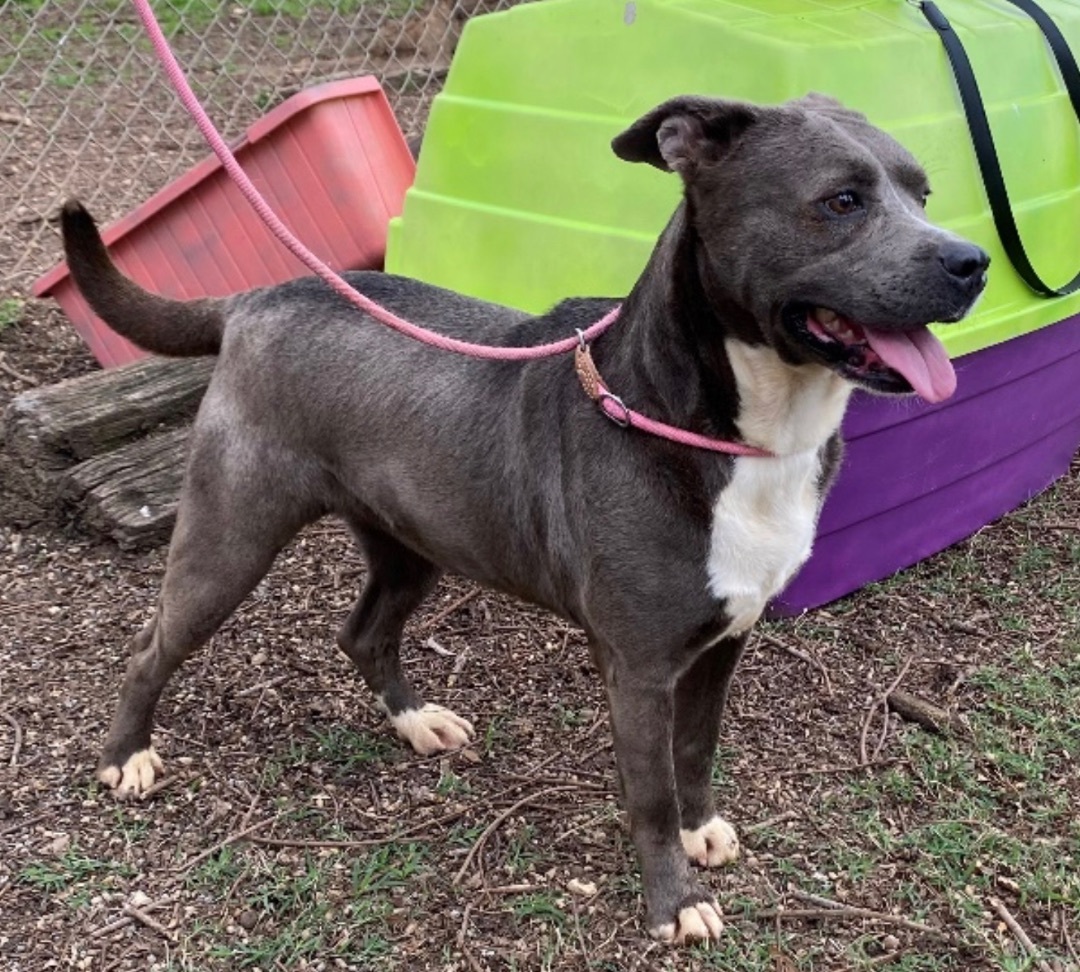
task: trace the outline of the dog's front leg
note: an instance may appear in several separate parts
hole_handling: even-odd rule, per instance
[[[602,665],[608,695],[620,784],[643,877],[649,933],[660,940],[682,944],[691,940],[718,940],[722,929],[721,913],[713,895],[695,881],[680,840],[680,813],[672,753],[674,726],[674,679],[636,672],[612,659],[612,664]]]
[[[679,679],[675,692],[675,703],[673,755],[681,818],[681,841],[688,858],[702,867],[715,867],[737,859],[739,852],[739,843],[734,827],[715,812],[711,779],[720,723],[731,680],[743,651],[747,637],[743,634],[710,646]]]

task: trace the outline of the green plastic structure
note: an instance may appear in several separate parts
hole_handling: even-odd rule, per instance
[[[1052,302],[1032,295],[1009,265],[994,229],[954,81],[940,40],[914,4],[899,0],[545,0],[469,21],[442,93],[433,104],[414,185],[390,234],[386,269],[538,313],[565,295],[624,295],[636,279],[680,194],[678,177],[617,160],[608,146],[611,138],[646,110],[668,97],[689,92],[774,104],[816,90],[836,97],[897,137],[920,159],[932,177],[931,217],[987,248],[994,260],[990,285],[974,316],[941,334],[953,356],[966,354],[1080,313],[1080,294]],[[940,0],[939,5],[964,40],[978,77],[1021,232],[1035,267],[1052,285],[1068,280],[1080,264],[1080,129],[1041,33],[1022,12],[994,0]],[[1076,51],[1080,51],[1080,4],[1045,0],[1043,5]]]

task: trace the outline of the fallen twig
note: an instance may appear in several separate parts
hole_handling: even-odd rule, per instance
[[[579,789],[577,786],[566,785],[545,788],[520,799],[496,816],[471,847],[464,861],[452,880],[452,885],[458,885],[485,844],[490,837],[506,819],[523,806],[536,801],[553,793]]]
[[[577,942],[581,950],[581,955],[588,965],[593,964],[589,961],[590,957],[590,952],[585,939],[582,927],[580,912],[581,904],[572,895],[571,899],[572,911]]]
[[[247,826],[256,808],[262,789],[261,784],[252,797],[248,807],[243,817],[241,818],[240,827],[242,829]]]
[[[477,596],[480,592],[480,588],[475,587],[465,594],[458,598],[448,606],[438,612],[433,616],[419,625],[417,629],[417,633],[427,631],[435,627],[461,607]]]
[[[17,370],[8,364],[4,353],[0,351],[0,371],[2,371],[11,377],[31,386],[36,387],[40,385],[40,381],[34,377],[25,374]]]
[[[538,886],[533,884],[521,883],[491,887],[483,886],[478,889],[481,893],[492,895],[509,895],[525,893],[539,890]]]
[[[594,814],[590,817],[560,832],[558,836],[551,841],[551,846],[554,847],[588,827],[599,824],[604,816],[608,814],[609,810],[605,808]]]
[[[830,909],[842,909],[846,906],[842,903],[826,897],[796,889],[792,889],[790,892],[792,896],[806,903]]]
[[[458,932],[457,943],[462,954],[468,963],[473,972],[484,972],[483,968],[474,957],[466,944],[466,934],[470,913],[474,903],[470,901],[466,905],[463,911],[462,922]]]
[[[20,723],[5,709],[0,709],[0,715],[12,728],[14,735],[11,754],[9,760],[9,765],[15,768],[18,764],[18,757],[21,751],[23,739],[23,732]]]
[[[0,830],[0,837],[4,837],[23,829],[28,828],[51,815],[47,812],[39,813],[18,821]]]
[[[185,874],[198,864],[228,846],[238,841],[249,837],[257,831],[280,819],[281,813],[274,815],[233,833],[220,842],[198,854],[182,866],[174,869],[174,873],[178,875]]]
[[[771,775],[777,778],[783,778],[803,776],[824,775],[879,768],[907,761],[902,757],[889,757],[882,759],[871,760],[850,764],[834,764],[821,767],[780,771]]]
[[[278,838],[255,836],[250,838],[251,842],[262,846],[320,849],[338,849],[343,850],[358,849],[389,844],[411,837],[431,827],[457,819],[468,813],[471,808],[467,807],[427,821],[409,829],[390,835],[374,838],[350,840],[334,840]]]
[[[32,611],[36,612],[42,608],[49,608],[55,606],[53,602],[43,601],[27,601],[17,604],[0,607],[0,617],[5,617],[27,613]]]
[[[145,912],[127,903],[123,908],[124,913],[150,929],[156,932],[169,941],[175,944],[177,940],[176,936],[162,924]]]
[[[1061,928],[1062,938],[1073,964],[1075,972],[1080,972],[1080,956],[1075,949],[1068,930],[1068,921],[1067,916],[1063,910],[1061,918]]]
[[[940,938],[948,937],[942,932],[930,926],[894,914],[856,907],[844,906],[840,908],[828,907],[797,909],[774,908],[751,913],[748,917],[757,920],[773,919],[780,920],[804,920],[808,919],[851,920],[861,919],[899,926],[909,930]]]
[[[787,644],[774,636],[758,630],[757,635],[760,640],[767,644],[792,656],[817,669],[822,677],[827,695],[833,695],[833,689],[827,669],[821,661],[811,653],[803,651]]]
[[[883,710],[885,720],[887,725],[888,715],[887,697],[894,692],[908,672],[913,660],[909,658],[905,662],[898,676],[885,691],[875,698],[868,709],[861,728],[859,746],[860,761],[864,764],[876,760],[884,743],[885,733],[883,732],[873,754],[868,754],[867,747],[867,738],[871,724],[879,708]]]
[[[89,933],[89,939],[96,940],[124,929],[134,923],[136,919],[127,913],[122,916],[100,927]]]
[[[788,821],[797,818],[801,814],[795,810],[789,810],[761,821],[756,822],[740,829],[743,836],[755,833],[768,828]]]
[[[447,688],[454,688],[463,670],[469,656],[469,648],[466,646],[457,657],[447,682]]]
[[[173,775],[164,777],[153,784],[148,788],[140,793],[138,797],[139,801],[144,801],[155,795],[165,789],[186,778],[178,775]]]
[[[261,682],[235,693],[235,698],[240,698],[252,695],[258,692],[262,692],[274,687],[288,680],[290,675],[281,675]]]
[[[1051,964],[1039,956],[1039,951],[1026,933],[1002,901],[992,896],[989,900],[992,909],[997,913],[1027,954],[1032,957],[1039,972],[1053,972]]]
[[[905,949],[896,949],[866,961],[866,966],[875,968],[884,965],[897,961],[903,957],[907,950]]]
[[[430,636],[422,642],[423,647],[427,648],[441,657],[454,657],[456,653],[453,651],[444,647],[432,636]]]

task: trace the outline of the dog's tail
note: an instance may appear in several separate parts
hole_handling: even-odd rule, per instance
[[[111,328],[143,349],[154,353],[171,356],[194,356],[216,354],[220,349],[225,324],[221,299],[206,298],[186,301],[168,299],[148,292],[123,275],[112,261],[92,216],[77,200],[69,200],[62,206],[61,221],[64,249],[69,269],[78,288],[93,309]]]

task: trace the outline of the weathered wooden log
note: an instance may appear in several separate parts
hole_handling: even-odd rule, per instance
[[[49,469],[61,469],[107,451],[165,424],[174,424],[193,415],[205,391],[214,365],[214,358],[182,359],[150,358],[125,367],[98,372],[29,391],[16,396],[7,409],[4,422],[6,448],[17,457]]]
[[[158,545],[169,540],[174,524],[183,475],[189,426],[185,425],[149,436],[85,461],[59,474],[59,498],[63,506],[73,511],[77,523],[91,532],[109,536],[125,549]]]
[[[176,360],[152,358],[125,367],[99,372],[22,393],[10,402],[0,425],[0,520],[17,523],[52,518],[57,514],[61,474],[78,463],[109,452],[152,431],[174,426],[189,419],[196,411],[213,371],[214,358]]]

